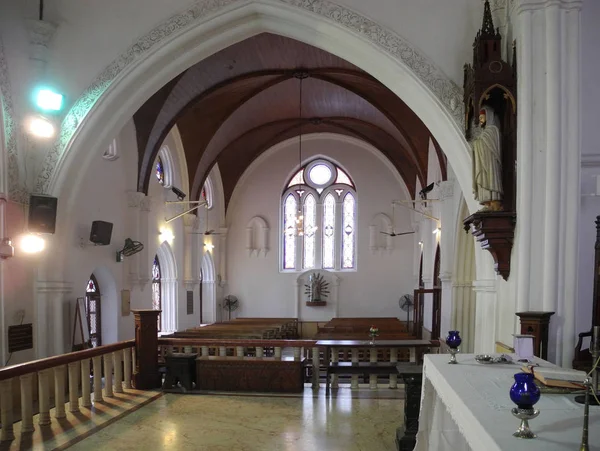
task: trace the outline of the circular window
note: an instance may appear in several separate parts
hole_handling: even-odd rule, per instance
[[[326,184],[330,181],[332,176],[332,172],[330,168],[325,164],[319,163],[312,167],[309,171],[309,179],[313,184],[321,186]]]

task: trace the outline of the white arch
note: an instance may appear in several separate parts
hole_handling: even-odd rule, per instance
[[[163,184],[164,188],[171,188],[174,183],[174,163],[170,148],[169,149],[168,145],[163,144],[160,149],[157,156],[161,160],[163,168],[164,182]]]
[[[119,341],[119,308],[117,284],[115,279],[110,270],[105,266],[98,266],[92,273],[98,282],[101,298],[101,323],[102,345],[110,344]]]
[[[167,241],[163,241],[157,250],[156,254],[160,263],[161,275],[161,299],[162,303],[161,324],[161,333],[168,334],[177,330],[178,285],[177,280],[177,270],[176,261],[171,247]]]
[[[68,179],[63,174],[73,163],[75,154],[87,152],[83,166],[77,165],[85,170],[97,148],[105,148],[116,133],[144,102],[166,83],[193,64],[231,45],[260,33],[267,32],[289,37],[323,49],[363,69],[379,80],[404,101],[423,121],[443,148],[464,192],[471,212],[478,208],[471,194],[471,159],[468,145],[462,134],[461,91],[435,65],[398,35],[354,12],[325,0],[298,3],[291,0],[222,0],[218,2],[203,0],[184,13],[173,17],[144,37],[106,69],[75,104],[65,119],[58,141],[48,153],[35,187],[36,191],[61,195]]]
[[[216,284],[216,273],[214,261],[210,251],[206,251],[203,256],[202,261],[202,283],[201,287],[202,291],[202,300],[203,322],[217,322]]]

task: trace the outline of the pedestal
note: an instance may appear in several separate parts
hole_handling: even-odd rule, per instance
[[[134,388],[143,390],[156,388],[160,386],[158,379],[158,330],[157,323],[160,310],[132,310],[135,322],[135,341],[136,347],[134,368]]]
[[[548,347],[548,339],[550,318],[555,312],[541,312],[531,311],[529,312],[517,312],[516,315],[520,318],[521,328],[521,334],[534,335],[534,355],[547,361]]]

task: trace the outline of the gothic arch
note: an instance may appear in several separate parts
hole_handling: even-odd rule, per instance
[[[162,303],[161,324],[161,332],[166,334],[171,333],[177,330],[177,306],[178,294],[177,271],[176,261],[171,247],[167,241],[163,241],[157,250],[156,254],[160,263],[161,275],[161,299]]]
[[[449,160],[465,193],[471,193],[470,152],[462,133],[463,113],[461,103],[461,91],[436,65],[397,34],[350,10],[325,0],[298,3],[290,0],[253,0],[245,2],[238,0],[202,0],[183,13],[172,17],[143,37],[105,69],[74,104],[63,122],[59,138],[47,154],[34,191],[60,195],[68,177],[60,175],[72,164],[77,149],[85,149],[91,156],[96,147],[104,148],[140,104],[182,70],[218,51],[244,39],[265,32],[284,35],[321,48],[366,70],[399,96],[423,121],[446,151]],[[173,65],[172,54],[182,48],[188,49]],[[469,196],[468,201],[471,212],[477,208],[475,201]],[[123,92],[129,93],[129,102],[122,103]],[[84,169],[91,163],[86,155]]]

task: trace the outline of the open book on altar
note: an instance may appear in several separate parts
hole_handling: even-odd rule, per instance
[[[545,385],[550,387],[579,388],[583,388],[583,383],[586,377],[586,373],[583,371],[568,369],[557,367],[545,367],[533,366],[533,373],[535,378]],[[525,372],[532,373],[531,367],[523,366],[522,369]]]

